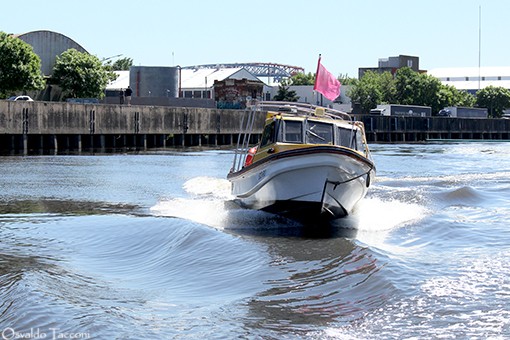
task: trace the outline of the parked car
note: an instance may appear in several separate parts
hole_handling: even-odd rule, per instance
[[[385,113],[386,109],[384,108],[375,108],[370,110],[370,114],[377,115],[385,115]]]
[[[22,95],[18,96],[13,96],[9,98],[8,99],[8,100],[17,101],[32,101],[34,100],[30,97],[26,95]]]
[[[436,116],[445,117],[451,117],[451,111],[447,109],[441,109],[436,115]]]

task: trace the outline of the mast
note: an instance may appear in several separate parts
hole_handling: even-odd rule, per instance
[[[481,86],[481,5],[479,5],[479,44],[478,63],[478,90],[480,90]]]

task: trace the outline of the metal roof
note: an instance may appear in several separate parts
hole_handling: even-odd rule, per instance
[[[183,67],[183,69],[220,69],[231,68],[236,69],[243,68],[258,77],[271,77],[277,82],[281,81],[282,78],[288,78],[295,74],[300,73],[304,73],[304,68],[296,66],[287,65],[275,63],[269,63],[253,62],[251,63],[236,63],[196,65]]]
[[[245,79],[259,81],[261,80],[244,68],[204,69],[181,69],[181,89],[198,89],[211,88],[216,80],[220,81],[226,79]],[[128,87],[130,83],[130,71],[114,71],[119,77],[115,80],[107,85],[107,90],[113,90],[124,89]]]
[[[241,79],[245,78],[249,80],[255,80],[260,81],[258,78],[243,68],[231,68],[209,69],[205,68],[193,69],[183,68],[181,71],[181,88],[184,89],[194,89],[192,88],[201,89],[208,88],[213,86],[215,80],[221,81],[228,78],[231,79]]]
[[[111,90],[115,90],[126,89],[129,85],[129,72],[131,71],[114,71],[114,73],[118,75],[117,79],[115,81],[111,82],[107,85],[106,89]]]

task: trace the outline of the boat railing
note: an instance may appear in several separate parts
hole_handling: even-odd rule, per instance
[[[243,169],[250,146],[249,144],[251,139],[256,112],[265,111],[274,111],[289,115],[312,117],[326,117],[332,119],[339,119],[344,121],[348,121],[351,125],[351,144],[355,135],[355,122],[352,116],[345,112],[331,108],[306,103],[275,101],[255,101],[249,110],[244,111],[241,119],[240,128],[236,148],[234,152],[234,158],[231,172],[236,172]]]
[[[355,143],[356,130],[355,129],[356,124],[354,118],[346,112],[330,108],[306,103],[274,101],[261,101],[256,103],[257,110],[269,110],[278,111],[287,114],[291,114],[309,116],[323,116],[332,119],[339,119],[350,122],[351,126],[350,147],[352,148]]]
[[[333,119],[340,119],[348,121],[353,121],[353,118],[347,113],[343,111],[321,106],[311,104],[307,103],[293,102],[275,101],[260,101],[255,104],[255,106],[259,111],[266,110],[278,111],[284,113],[288,114],[305,115],[316,115],[319,110],[324,116]]]
[[[255,112],[257,111],[252,108],[251,110],[244,111],[241,119],[240,134],[239,132],[236,148],[234,154],[234,159],[232,168],[230,172],[235,172],[241,170],[244,165],[250,145],[249,145],[253,129],[253,125],[255,120]]]

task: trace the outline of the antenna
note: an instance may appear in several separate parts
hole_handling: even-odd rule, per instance
[[[480,90],[481,86],[481,5],[479,5],[479,47],[478,73],[478,90]]]

